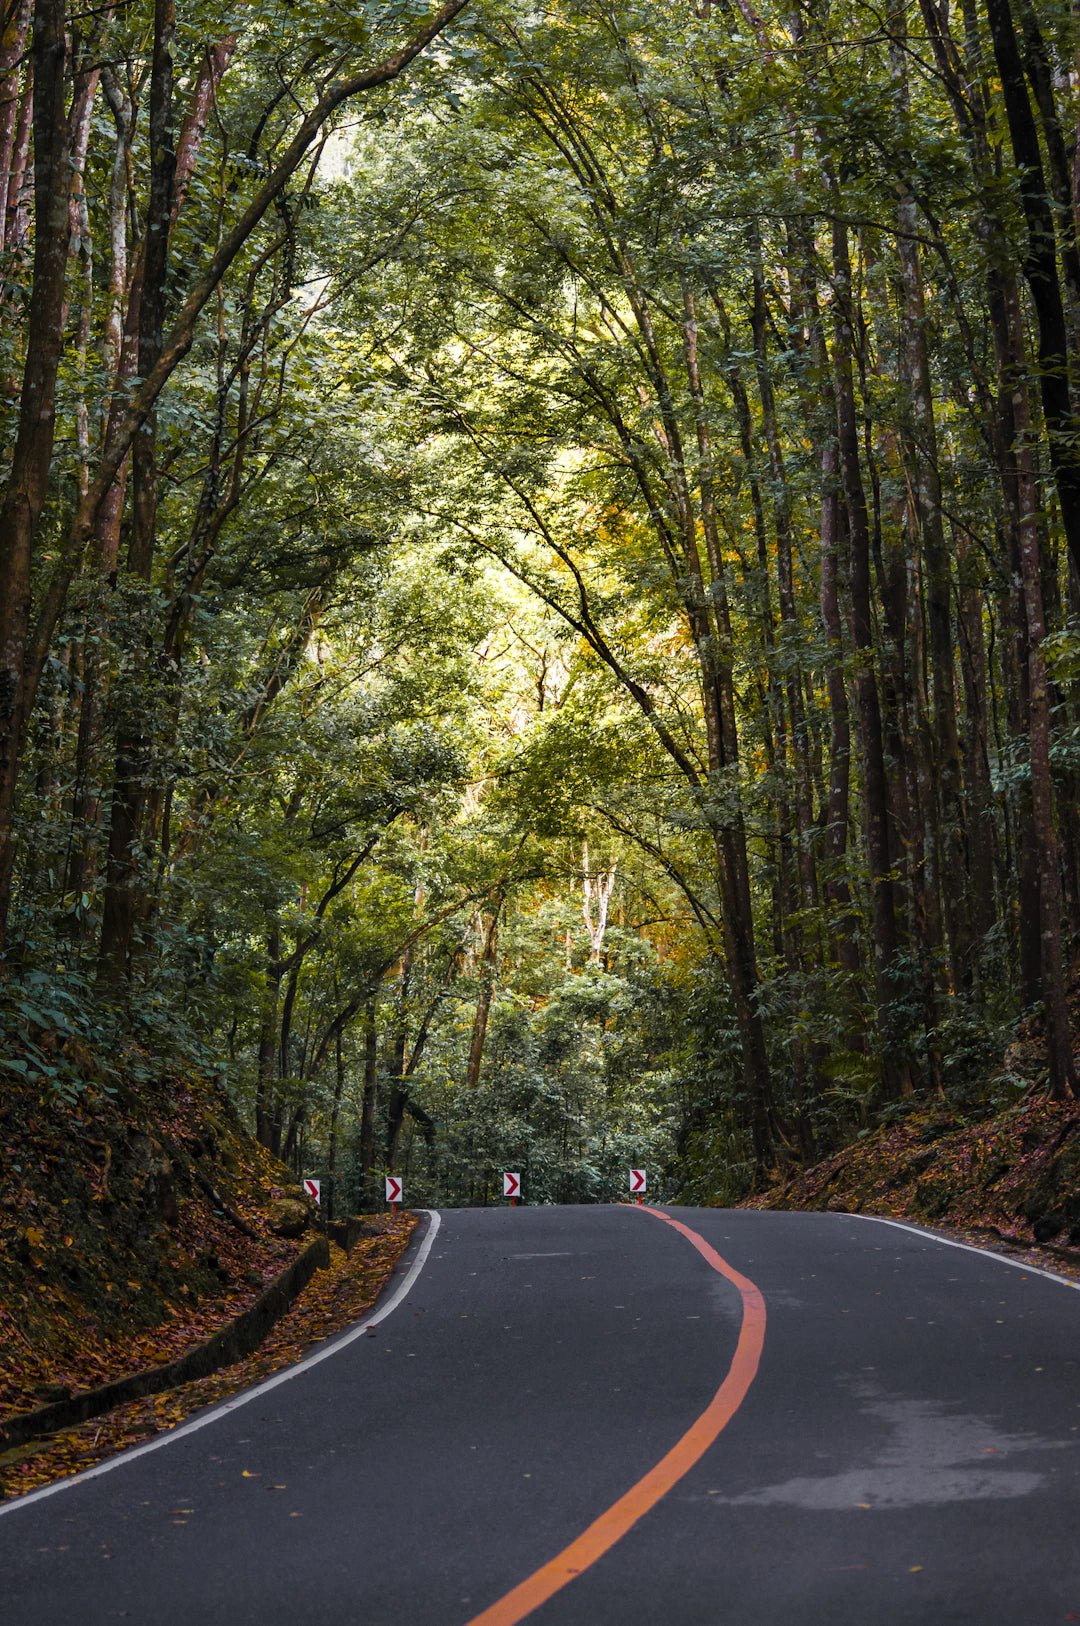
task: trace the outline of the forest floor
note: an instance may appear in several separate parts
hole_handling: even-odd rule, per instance
[[[378,1216],[379,1233],[359,1240],[349,1254],[331,1243],[331,1267],[317,1272],[293,1305],[252,1355],[211,1375],[163,1393],[135,1400],[82,1424],[0,1454],[0,1499],[8,1499],[81,1471],[129,1447],[176,1427],[193,1413],[224,1400],[301,1359],[311,1347],[341,1331],[360,1318],[376,1301],[406,1246],[418,1216]]]
[[[1032,1014],[1021,1023],[1000,1056],[996,1070],[983,1081],[982,1098],[999,1096],[993,1108],[959,1110],[943,1097],[919,1105],[890,1125],[864,1132],[840,1150],[790,1178],[779,1177],[769,1190],[745,1203],[745,1207],[847,1211],[928,1225],[974,1244],[1007,1252],[1080,1279],[1080,1101],[1054,1102],[1047,1093],[1044,1037],[1040,1015]],[[1068,999],[1075,1041],[1080,1049],[1080,962],[1073,969]]]
[[[1034,1090],[1016,1104],[983,1119],[960,1121],[942,1105],[913,1113],[901,1123],[870,1133],[788,1181],[782,1181],[744,1206],[862,1213],[928,1225],[981,1246],[1001,1247],[1067,1274],[1080,1274],[1080,1103],[1058,1104]]]
[[[138,1090],[86,1088],[62,1110],[21,1079],[6,1085],[0,1104],[0,1418],[18,1415],[134,1372],[170,1361],[239,1317],[317,1234],[317,1215],[286,1168],[247,1135],[223,1093],[202,1079],[166,1079]],[[79,1470],[298,1359],[305,1349],[354,1321],[376,1299],[408,1241],[414,1219],[385,1216],[374,1222],[349,1255],[332,1245],[330,1268],[317,1273],[253,1355],[204,1379],[133,1402],[72,1429],[0,1453],[0,1494],[14,1495]],[[284,1220],[293,1237],[274,1233]]]
[[[291,1175],[243,1132],[223,1095],[203,1081],[164,1080],[148,1089],[110,1093],[92,1085],[62,1107],[22,1080],[6,1085],[0,1105],[0,1414],[26,1411],[131,1370],[168,1361],[245,1310],[296,1255],[303,1243],[274,1235],[269,1226],[269,1207],[295,1185]]]

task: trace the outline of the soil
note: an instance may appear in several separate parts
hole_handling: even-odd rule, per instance
[[[167,1361],[239,1315],[294,1258],[314,1233],[287,1241],[269,1229],[273,1205],[284,1195],[307,1207],[310,1227],[317,1224],[317,1214],[288,1170],[246,1134],[224,1093],[207,1080],[165,1078],[152,1087],[110,1093],[90,1085],[75,1102],[59,1104],[23,1081],[6,1082],[0,1106],[0,1416],[23,1412],[135,1370]]]
[[[376,1301],[406,1246],[418,1216],[405,1214],[368,1219],[364,1235],[348,1254],[332,1243],[330,1269],[319,1271],[253,1355],[206,1378],[162,1394],[129,1403],[104,1416],[0,1455],[0,1498],[9,1499],[78,1472],[122,1450],[174,1428],[194,1412],[225,1399],[303,1357],[307,1349],[351,1325]]]
[[[1080,1262],[1080,1103],[1059,1104],[1035,1090],[1017,1104],[991,1117],[961,1122],[940,1108],[917,1112],[898,1125],[873,1132],[793,1178],[748,1201],[748,1207],[848,1211],[909,1220],[984,1241],[1003,1242],[1026,1252],[1034,1249],[1060,1263]]]

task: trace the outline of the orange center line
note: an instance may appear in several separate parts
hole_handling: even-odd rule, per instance
[[[467,1626],[516,1626],[575,1578],[598,1561],[697,1464],[730,1421],[742,1403],[758,1371],[764,1343],[766,1312],[763,1296],[755,1284],[732,1267],[698,1233],[658,1209],[643,1206],[632,1211],[650,1214],[680,1232],[712,1267],[736,1287],[742,1300],[742,1321],[730,1368],[707,1407],[664,1457],[561,1552],[469,1622]]]

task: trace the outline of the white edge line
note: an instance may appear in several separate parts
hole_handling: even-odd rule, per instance
[[[967,1251],[983,1258],[989,1258],[1012,1268],[1023,1270],[1026,1274],[1040,1276],[1070,1289],[1080,1291],[1080,1283],[1057,1273],[1024,1262],[992,1250],[944,1237],[930,1229],[916,1226],[878,1216],[858,1213],[849,1213],[842,1217],[869,1221],[892,1227],[941,1245]]]
[[[101,1475],[200,1430],[338,1353],[387,1318],[407,1296],[426,1263],[441,1223],[440,1215],[435,1210],[422,1210],[428,1217],[430,1224],[411,1267],[389,1299],[346,1333],[334,1339],[315,1353],[172,1430],[122,1452],[97,1465],[0,1505],[0,1517]]]

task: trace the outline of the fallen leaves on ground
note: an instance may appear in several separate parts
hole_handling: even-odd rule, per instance
[[[89,1085],[78,1102],[61,1109],[20,1080],[6,1086],[0,1109],[0,1415],[15,1415],[144,1368],[163,1364],[235,1319],[294,1258],[305,1241],[285,1241],[269,1232],[266,1208],[292,1175],[245,1133],[222,1091],[205,1079],[173,1077],[132,1098],[106,1095]]]
[[[83,1470],[127,1447],[173,1429],[193,1412],[225,1399],[297,1361],[314,1345],[350,1326],[375,1302],[407,1244],[418,1217],[408,1214],[379,1217],[379,1233],[359,1240],[350,1254],[331,1244],[331,1268],[317,1272],[289,1312],[251,1356],[208,1377],[167,1392],[128,1403],[114,1411],[42,1441],[31,1442],[0,1455],[0,1493],[8,1499]]]
[[[1074,1103],[1056,1103],[1034,1093],[993,1117],[965,1123],[939,1108],[914,1113],[903,1122],[869,1135],[747,1203],[747,1207],[847,1211],[928,1224],[984,1247],[1006,1247],[1017,1256],[1045,1268],[1049,1246],[1055,1271],[1072,1276],[1080,1265],[1080,1108]]]

